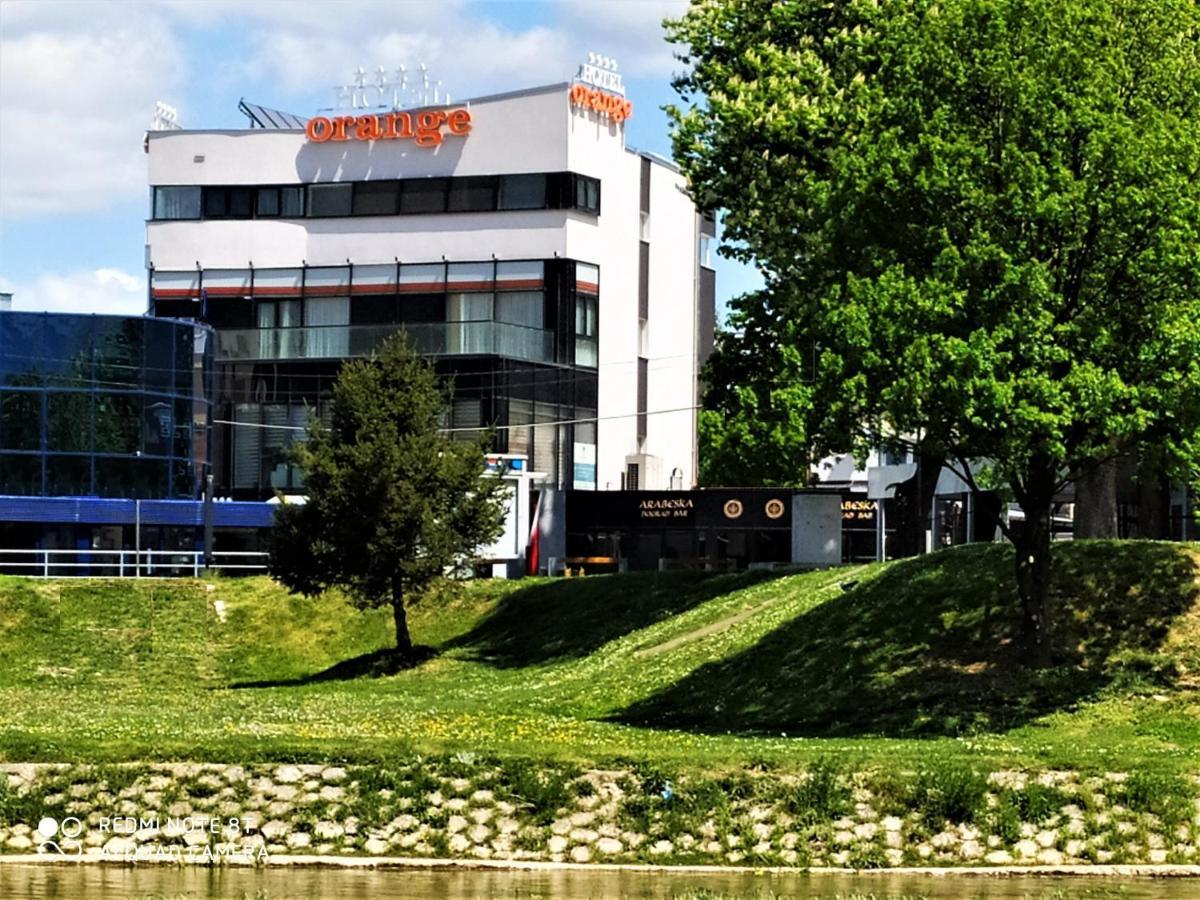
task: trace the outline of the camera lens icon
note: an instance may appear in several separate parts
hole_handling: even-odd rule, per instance
[[[64,818],[61,823],[51,816],[45,816],[39,822],[36,829],[39,836],[44,840],[49,840],[60,834],[63,838],[70,840],[80,837],[85,829],[83,823],[79,818],[72,816]]]

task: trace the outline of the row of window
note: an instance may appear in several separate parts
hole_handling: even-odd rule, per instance
[[[0,449],[8,450],[95,453],[189,458],[193,452],[193,420],[198,410],[191,399],[127,392],[48,390],[0,390]]]
[[[185,460],[159,460],[147,458],[53,455],[47,456],[0,453],[0,493],[19,496],[95,496],[109,498],[163,499],[195,499],[197,495],[196,475],[191,463]]]
[[[600,182],[596,179],[569,172],[510,175],[447,177],[282,186],[162,186],[153,188],[153,219],[160,220],[227,219],[373,216],[509,210],[574,209],[598,215],[600,208]]]

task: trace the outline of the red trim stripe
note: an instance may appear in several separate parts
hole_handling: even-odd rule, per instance
[[[495,290],[536,290],[544,288],[544,279],[510,279],[493,282],[474,281],[470,282],[401,282],[398,288],[393,282],[373,284],[355,284],[348,289],[343,285],[308,285],[303,289],[297,286],[285,286],[255,285],[252,292],[248,286],[215,286],[203,288],[210,297],[234,296],[243,297],[333,296],[351,294],[412,293],[439,293],[447,291]],[[200,298],[200,288],[166,288],[154,287],[151,292],[152,297],[158,299],[183,298]],[[583,290],[597,291],[597,287],[580,281],[577,286]]]

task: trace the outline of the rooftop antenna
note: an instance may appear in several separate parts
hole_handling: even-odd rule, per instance
[[[161,101],[157,101],[155,105],[155,111],[150,130],[159,131],[180,130],[182,126],[178,122],[178,109]]]

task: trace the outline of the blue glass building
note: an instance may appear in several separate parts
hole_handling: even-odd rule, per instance
[[[203,537],[203,493],[210,466],[214,342],[212,328],[194,322],[150,317],[0,311],[0,549],[120,550],[135,547],[169,550],[198,549]],[[244,523],[248,511],[224,506],[216,524],[250,527],[270,524],[270,510],[258,508]]]
[[[79,496],[150,499],[198,499],[206,473],[211,413],[212,338],[210,329],[190,322],[142,317],[14,312],[0,312],[0,494],[27,496]]]

